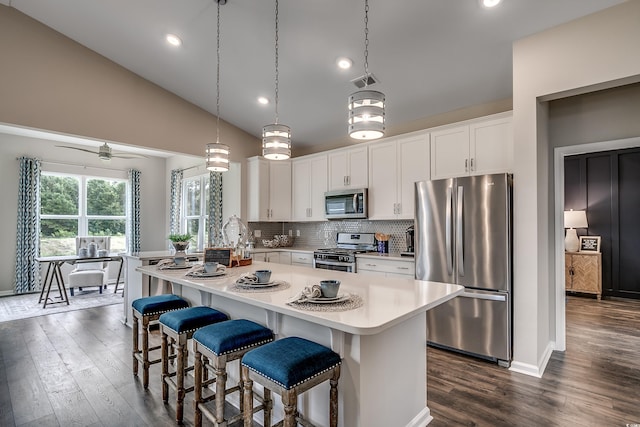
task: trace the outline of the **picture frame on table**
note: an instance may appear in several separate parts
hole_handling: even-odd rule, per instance
[[[232,248],[204,248],[204,262],[215,263],[221,264],[227,267],[232,267]]]
[[[601,236],[580,236],[579,241],[579,252],[593,252],[600,253],[600,248]]]

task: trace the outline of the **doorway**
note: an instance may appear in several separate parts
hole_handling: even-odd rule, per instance
[[[563,216],[565,201],[564,189],[565,185],[565,157],[572,155],[607,151],[640,147],[640,137],[630,138],[554,148],[554,189],[555,199],[554,203],[555,245],[555,292],[556,330],[556,341],[555,350],[566,351],[566,321],[565,300],[564,239]]]

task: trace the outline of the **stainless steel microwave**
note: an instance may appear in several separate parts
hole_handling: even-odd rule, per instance
[[[355,189],[330,191],[325,193],[325,217],[328,219],[356,219],[367,218],[367,188],[362,189]]]

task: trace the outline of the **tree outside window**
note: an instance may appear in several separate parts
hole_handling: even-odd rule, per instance
[[[40,256],[68,255],[75,254],[75,237],[79,235],[111,236],[111,252],[121,252],[126,250],[126,181],[117,179],[44,173],[41,179],[41,209]]]
[[[196,246],[198,250],[202,250],[207,244],[208,240],[208,216],[209,194],[209,174],[200,176],[189,178],[183,180],[183,222],[183,231],[188,233],[196,237]]]

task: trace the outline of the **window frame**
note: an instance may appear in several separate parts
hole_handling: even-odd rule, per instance
[[[181,198],[181,212],[180,225],[181,233],[185,233],[189,230],[188,225],[189,220],[198,219],[198,232],[196,236],[196,249],[201,252],[208,244],[208,229],[209,219],[208,202],[210,179],[209,174],[205,173],[188,177],[182,179]],[[187,215],[188,199],[187,187],[189,183],[195,181],[199,181],[200,185],[200,212],[196,215]]]

